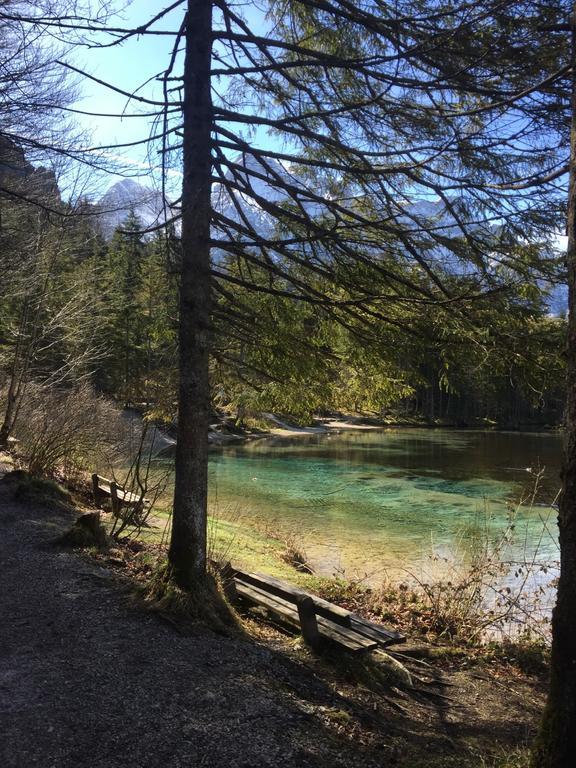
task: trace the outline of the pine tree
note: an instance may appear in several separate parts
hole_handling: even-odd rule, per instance
[[[108,249],[107,283],[104,287],[106,320],[105,342],[108,348],[105,370],[106,388],[127,406],[142,400],[144,379],[146,368],[146,348],[142,316],[138,300],[142,285],[142,272],[145,250],[145,245],[141,233],[143,224],[132,210],[114,234]]]
[[[209,413],[208,363],[210,318],[210,254],[213,246],[247,264],[242,286],[262,290],[250,277],[250,265],[267,270],[269,293],[288,291],[293,299],[334,307],[344,322],[397,324],[390,307],[402,301],[437,303],[468,321],[458,302],[474,294],[506,285],[511,271],[529,275],[537,264],[519,258],[518,236],[540,236],[551,225],[550,208],[556,204],[554,182],[566,169],[561,153],[549,119],[550,110],[558,108],[565,69],[561,48],[548,48],[545,57],[529,54],[539,10],[534,3],[521,3],[509,10],[489,1],[470,6],[405,3],[401,10],[370,2],[358,7],[342,2],[271,4],[275,31],[266,37],[256,34],[232,6],[203,0],[188,0],[182,100],[183,169],[179,427],[173,525],[170,559],[178,583],[189,587],[203,574],[205,559],[207,432]],[[247,127],[271,130],[286,141],[287,150],[270,148],[242,133]],[[449,289],[444,272],[461,261],[470,277],[466,292]],[[276,221],[272,237],[254,223],[246,199]],[[223,98],[212,102],[211,87],[217,76],[229,84],[228,97],[240,107],[231,109]],[[437,213],[423,214],[410,208],[413,201],[433,195],[441,202]],[[239,284],[219,260],[213,272],[225,283]],[[211,189],[215,180],[227,214],[211,206]],[[521,69],[515,61],[519,46],[524,54]],[[546,14],[554,18],[563,11],[560,4]],[[259,104],[258,111],[242,107],[242,93],[246,104]],[[291,164],[290,174],[282,173],[280,164]],[[289,202],[276,202],[281,191]]]

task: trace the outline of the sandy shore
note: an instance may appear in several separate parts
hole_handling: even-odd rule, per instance
[[[337,433],[343,431],[363,431],[383,429],[386,425],[363,424],[345,420],[336,419],[318,420],[317,426],[303,427],[302,428],[287,424],[274,417],[273,421],[278,425],[270,429],[269,434],[277,436],[289,437],[293,437],[317,434]]]
[[[361,424],[350,421],[332,419],[324,422],[329,431],[338,430],[377,430],[389,427],[393,425],[380,424],[378,425],[372,424]]]

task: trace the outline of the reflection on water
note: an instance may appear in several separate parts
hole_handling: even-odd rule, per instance
[[[549,506],[558,493],[561,438],[554,433],[513,433],[403,428],[300,437],[291,439],[267,438],[239,446],[218,449],[211,453],[210,478],[212,504],[222,509],[235,508],[247,516],[296,533],[313,564],[323,573],[343,571],[348,575],[376,577],[381,573],[405,568],[412,572],[428,569],[431,554],[453,557],[462,541],[481,533],[495,541],[501,537],[514,513],[514,541],[506,555],[516,560],[537,550],[542,559],[557,559],[554,523],[556,512]],[[533,494],[539,472],[534,505],[518,505],[518,501]]]

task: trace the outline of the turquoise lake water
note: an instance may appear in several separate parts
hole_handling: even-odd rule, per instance
[[[376,581],[386,573],[410,572],[424,575],[437,564],[465,558],[471,543],[479,540],[497,543],[508,530],[505,558],[518,561],[534,555],[543,562],[558,559],[555,527],[556,511],[552,506],[560,486],[561,437],[557,434],[399,428],[283,438],[268,438],[212,451],[210,465],[211,504],[218,514],[253,520],[294,537],[318,572]],[[527,501],[537,486],[533,505]]]

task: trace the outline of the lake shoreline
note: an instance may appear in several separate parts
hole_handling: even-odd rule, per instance
[[[275,414],[265,413],[258,418],[259,427],[253,430],[248,426],[237,426],[223,417],[220,423],[211,425],[208,438],[211,446],[219,446],[274,437],[296,438],[316,435],[337,434],[348,431],[368,431],[392,429],[413,429],[446,430],[478,432],[487,431],[493,432],[534,433],[552,434],[562,431],[562,425],[538,424],[530,423],[514,425],[501,425],[488,421],[472,424],[438,421],[433,422],[417,418],[410,418],[387,420],[368,415],[335,414],[331,416],[317,416],[311,425],[300,426]],[[270,425],[267,429],[259,426],[264,421]]]
[[[318,572],[327,576],[337,574],[375,585],[384,577],[403,572],[427,583],[440,569],[451,570],[457,561],[470,558],[473,543],[506,547],[505,559],[521,562],[528,551],[543,562],[558,559],[554,523],[557,512],[553,506],[559,486],[561,441],[555,433],[507,433],[490,430],[391,429],[339,430],[328,433],[266,435],[259,440],[213,448],[210,463],[210,497],[213,514],[243,518],[294,539]]]

